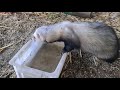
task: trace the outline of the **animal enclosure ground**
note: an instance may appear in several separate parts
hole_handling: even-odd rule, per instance
[[[10,60],[31,37],[32,34],[34,33],[35,29],[43,25],[47,25],[52,24],[63,21],[68,20],[73,22],[76,21],[88,21],[92,22],[96,21],[103,22],[113,27],[113,29],[114,27],[118,37],[120,37],[120,19],[119,15],[115,15],[115,13],[113,12],[98,12],[94,13],[97,15],[95,17],[90,19],[86,18],[82,18],[64,14],[65,13],[59,12],[17,12],[15,13],[0,13],[0,48],[8,45],[12,43],[14,43],[13,44],[5,49],[1,52],[0,53],[0,77],[3,78],[16,78],[16,75],[14,70],[12,66],[7,63],[10,61]],[[120,60],[116,60],[114,63],[110,64],[107,63],[103,61],[97,60],[94,63],[93,57],[92,55],[83,53],[83,57],[81,59],[79,56],[77,51],[73,51],[72,54],[72,63],[69,62],[69,57],[67,57],[67,59],[63,68],[60,78],[120,78]]]

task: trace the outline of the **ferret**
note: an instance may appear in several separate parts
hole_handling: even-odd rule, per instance
[[[69,52],[75,49],[81,49],[81,51],[90,53],[95,56],[99,59],[105,60],[107,62],[111,63],[115,61],[118,57],[119,51],[119,45],[118,38],[113,28],[101,22],[76,22],[64,21],[52,25],[44,26],[37,28],[34,34],[33,35],[35,39],[38,39],[44,42],[50,43],[57,42],[64,42],[65,45],[62,51],[64,53]]]

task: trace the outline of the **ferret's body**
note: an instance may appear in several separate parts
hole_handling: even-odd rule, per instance
[[[97,57],[97,58],[108,61],[108,62],[112,62],[116,59],[118,58],[119,48],[119,44],[118,39],[112,27],[106,25],[106,24],[95,22],[81,22],[79,23],[75,22],[73,23],[66,21],[52,25],[46,27],[44,35],[40,35],[43,30],[38,29],[34,35],[38,34],[43,38],[45,38],[41,40],[45,41],[49,43],[50,43],[58,41],[63,41],[65,44],[65,48],[64,46],[63,52],[69,52],[74,49],[81,49],[82,51],[91,53]],[[38,32],[39,30],[39,33]]]

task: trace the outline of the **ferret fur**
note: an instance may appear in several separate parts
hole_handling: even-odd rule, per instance
[[[97,22],[74,22],[64,21],[56,24],[45,26],[43,26],[37,29],[34,34],[34,37],[40,39],[42,41],[48,42],[49,43],[63,41],[65,45],[63,50],[64,54],[65,52],[69,52],[74,49],[81,49],[81,51],[86,52],[88,52],[92,54],[98,58],[104,60],[105,60],[110,63],[114,61],[118,58],[119,50],[119,44],[117,36],[113,28],[103,23]]]

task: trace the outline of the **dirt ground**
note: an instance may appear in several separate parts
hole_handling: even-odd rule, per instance
[[[90,19],[86,18],[82,18],[64,14],[65,13],[59,12],[17,12],[15,13],[0,13],[0,48],[10,44],[13,43],[15,43],[13,45],[7,48],[0,53],[0,78],[16,78],[16,75],[14,70],[12,66],[8,63],[10,60],[31,37],[32,34],[34,33],[35,29],[43,25],[47,25],[52,24],[63,21],[67,20],[72,21],[88,21],[92,22],[96,21],[103,22],[115,28],[116,34],[117,32],[118,37],[120,37],[120,19],[119,15],[115,15],[115,12],[98,12],[94,13],[97,15],[95,17]],[[97,60],[94,63],[93,57],[92,55],[84,53],[82,54],[83,56],[81,59],[77,51],[73,51],[72,54],[72,60],[71,64],[69,61],[69,57],[68,56],[64,66],[64,67],[60,76],[60,78],[120,78],[120,60],[116,60],[114,63],[110,64],[107,63],[103,61]]]

